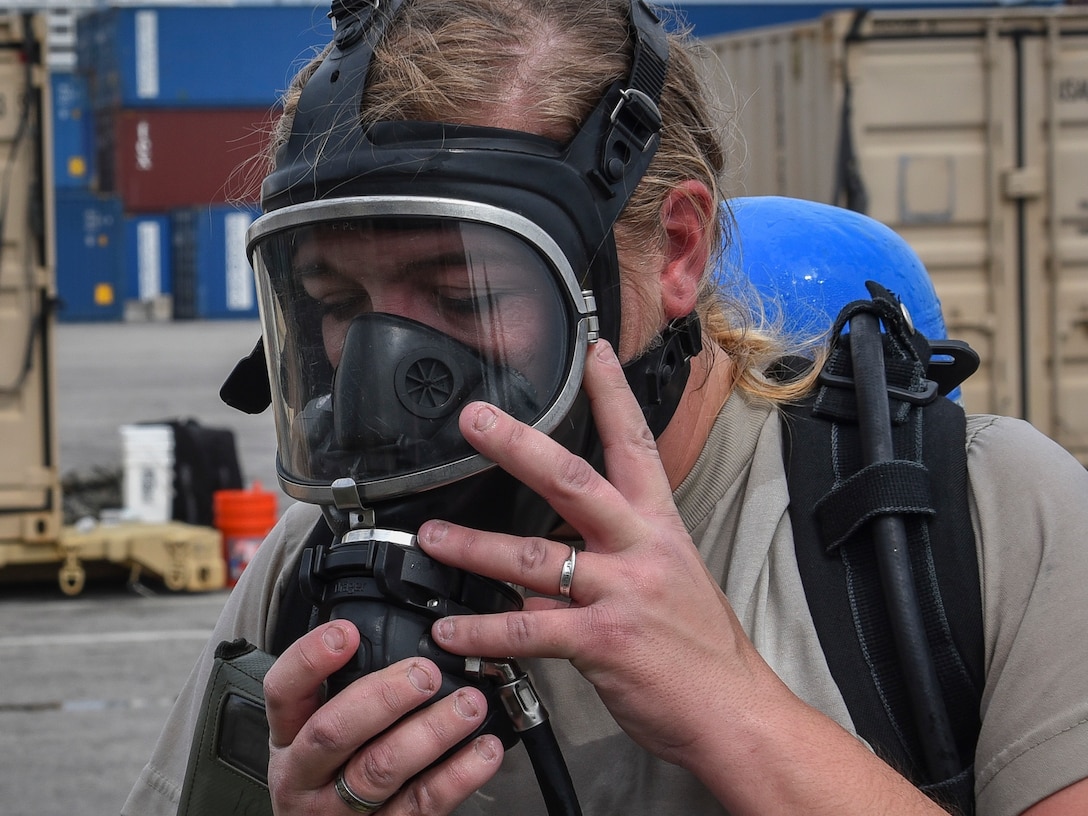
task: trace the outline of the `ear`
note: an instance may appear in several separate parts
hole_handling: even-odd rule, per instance
[[[709,228],[718,217],[713,195],[704,183],[689,179],[671,190],[662,206],[661,216],[666,238],[664,250],[664,264],[661,275],[661,294],[665,317],[671,320],[688,315],[695,307],[700,284],[705,273],[712,249],[710,245],[714,233]]]

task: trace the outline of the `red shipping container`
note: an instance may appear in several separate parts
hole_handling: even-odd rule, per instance
[[[267,166],[264,157],[276,111],[267,109],[139,109],[120,108],[98,114],[97,147],[99,162],[99,190],[119,194],[127,213],[165,212],[172,209],[214,203],[255,203],[259,201],[260,184]]]

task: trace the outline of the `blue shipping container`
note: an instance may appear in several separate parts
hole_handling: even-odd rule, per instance
[[[76,48],[79,70],[89,78],[94,108],[168,107],[273,106],[297,69],[331,39],[331,26],[325,15],[327,6],[317,3],[310,5],[271,5],[107,7],[87,12],[78,19]],[[853,3],[847,2],[701,2],[697,0],[658,0],[657,6],[678,11],[701,37],[764,26],[813,19],[832,9],[1008,6],[1008,2],[981,0]],[[1058,5],[1062,0],[1038,0],[1023,5]]]
[[[125,299],[149,302],[163,295],[172,295],[172,270],[171,219],[169,214],[157,214],[139,215],[127,214],[124,218],[125,250]]]
[[[255,319],[258,315],[254,276],[246,254],[245,234],[253,220],[260,214],[259,207],[247,208],[231,205],[212,205],[178,210],[172,214],[172,229],[174,296],[174,319]]]
[[[92,115],[86,79],[81,74],[56,72],[51,75],[54,177],[56,188],[86,188],[92,185],[94,148],[94,135]]]
[[[77,25],[77,52],[80,71],[89,77],[94,107],[261,107],[274,105],[296,71],[331,39],[332,32],[325,8],[315,4],[304,6],[188,6],[103,8],[85,14]]]
[[[997,0],[961,0],[957,2],[945,2],[941,0],[914,2],[815,2],[778,3],[774,2],[700,2],[696,0],[655,0],[655,5],[664,10],[666,18],[675,13],[679,20],[692,27],[693,34],[698,37],[707,37],[771,25],[786,24],[815,19],[830,11],[836,10],[937,8],[990,7],[1007,7],[1010,3]],[[1063,0],[1039,0],[1035,3],[1028,1],[1020,5],[1060,5]]]
[[[89,191],[75,189],[57,190],[55,197],[56,241],[56,279],[60,304],[57,314],[60,321],[102,321],[119,320],[123,314],[124,269],[123,264],[122,208],[120,199],[115,196],[102,196]]]

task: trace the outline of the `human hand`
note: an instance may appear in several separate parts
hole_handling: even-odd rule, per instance
[[[326,678],[347,663],[359,646],[359,632],[351,623],[340,620],[318,626],[281,654],[266,676],[264,685],[270,734],[269,786],[276,814],[351,814],[335,788],[338,773],[353,793],[379,806],[382,816],[425,813],[440,816],[448,813],[491,777],[500,765],[503,752],[501,741],[493,735],[482,735],[440,764],[428,767],[475,730],[486,716],[487,702],[480,690],[467,686],[423,708],[439,689],[442,677],[436,665],[423,658],[409,658],[360,678],[326,702],[321,687]]]
[[[785,690],[747,639],[721,590],[708,573],[677,512],[657,448],[612,349],[602,341],[590,352],[584,383],[604,447],[607,479],[553,440],[486,404],[472,404],[462,412],[460,430],[473,446],[544,497],[583,538],[587,547],[578,555],[568,603],[547,598],[529,598],[523,612],[448,618],[437,622],[431,632],[440,646],[456,654],[568,658],[591,683],[620,726],[643,747],[666,760],[685,765],[716,713],[745,711],[754,701],[781,698]],[[539,538],[521,538],[472,530],[437,521],[424,524],[418,534],[421,547],[439,561],[555,596],[568,546]]]

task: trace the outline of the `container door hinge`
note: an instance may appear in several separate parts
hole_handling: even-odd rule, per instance
[[[1002,175],[1002,186],[1005,197],[1011,199],[1019,199],[1038,198],[1046,192],[1046,180],[1044,171],[1040,168],[1029,167],[1007,169]]]

